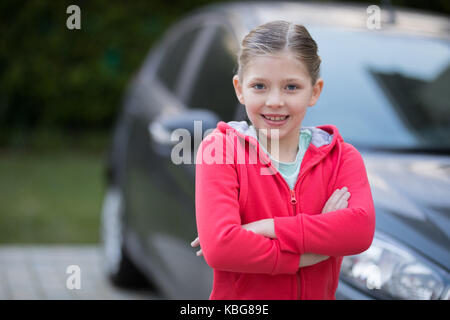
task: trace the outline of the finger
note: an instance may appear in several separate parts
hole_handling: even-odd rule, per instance
[[[340,192],[340,189],[336,189],[333,193],[329,198],[327,201],[327,205],[328,205],[334,202],[336,198],[336,196],[337,198]]]
[[[348,203],[347,201],[350,196],[350,193],[348,192],[343,192],[340,196],[336,201],[335,203],[332,203],[329,210],[332,211],[343,209],[348,207]]]
[[[194,241],[191,242],[191,246],[194,247],[198,246],[200,244],[198,236]]]
[[[342,195],[345,191],[346,190],[341,189],[337,189],[329,199],[330,205],[334,205],[338,202]]]
[[[335,194],[337,193],[340,192],[341,189],[338,188],[332,193]]]
[[[346,200],[342,198],[342,199],[339,200],[336,206],[336,209],[334,210],[344,209],[348,207],[348,203],[347,200]]]
[[[337,204],[340,200],[344,198],[345,199],[347,195],[348,193],[349,195],[348,189],[345,187],[340,190],[340,191],[336,196],[335,200],[335,204]]]
[[[330,197],[330,199],[333,197],[337,196],[341,191],[341,189],[337,188],[339,189],[336,189]]]
[[[330,211],[331,209],[331,204],[328,200],[324,207],[322,211],[322,213],[326,213]]]
[[[348,204],[348,200],[350,196],[350,193],[348,192],[346,192],[338,201],[336,205],[337,208],[335,210],[346,208],[347,208]],[[341,207],[344,205],[345,203],[345,207]]]
[[[336,189],[334,192],[327,201],[322,211],[322,213],[325,213],[333,211],[338,209],[336,207],[338,202],[341,198],[342,196],[346,194],[348,189],[347,187],[343,187],[342,189]]]
[[[198,256],[202,256],[203,254],[201,248],[200,250],[196,252],[197,257]]]
[[[325,205],[322,210],[322,213],[326,213],[330,211],[331,209],[331,207],[335,197],[340,191],[340,189],[336,189],[330,197],[325,204]]]

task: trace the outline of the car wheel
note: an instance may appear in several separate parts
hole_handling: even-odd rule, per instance
[[[106,192],[102,207],[101,220],[101,234],[103,261],[103,266],[106,273],[109,278],[115,285],[123,287],[145,287],[149,286],[148,280],[143,275],[137,268],[128,256],[124,246],[124,227],[123,223],[124,209],[124,200],[122,191],[117,187],[109,187]]]

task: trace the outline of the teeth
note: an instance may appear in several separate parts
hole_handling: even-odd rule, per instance
[[[264,115],[265,118],[273,121],[278,121],[283,120],[287,118],[287,116],[277,117],[272,117],[266,116]]]

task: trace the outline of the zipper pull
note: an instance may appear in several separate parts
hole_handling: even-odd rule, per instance
[[[290,191],[291,193],[291,202],[292,204],[296,204],[297,202],[296,197],[295,199],[295,194],[294,190],[291,189]]]

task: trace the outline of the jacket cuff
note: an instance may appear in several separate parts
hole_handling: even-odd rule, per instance
[[[274,228],[275,234],[280,244],[280,250],[299,254],[304,254],[303,233],[301,229],[301,215],[299,214],[295,216],[281,217],[274,217]]]
[[[300,263],[300,254],[290,253],[291,252],[286,252],[279,250],[279,251],[276,263],[272,272],[273,275],[280,274],[294,274],[298,271]],[[279,242],[278,245],[279,247]]]

